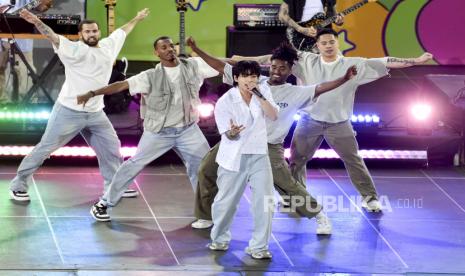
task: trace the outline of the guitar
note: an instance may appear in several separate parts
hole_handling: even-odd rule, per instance
[[[179,14],[180,25],[179,38],[179,44],[176,50],[177,50],[177,55],[180,57],[189,57],[186,53],[185,46],[185,13],[187,10],[187,6],[190,2],[187,0],[175,0],[177,11]]]
[[[108,114],[119,113],[127,110],[131,102],[132,98],[128,90],[118,93],[104,96],[104,111]],[[116,61],[113,67],[112,73],[110,79],[109,84],[119,81],[124,81],[126,77],[125,73],[127,68],[127,60],[123,58],[126,62],[120,61]],[[116,0],[104,0],[107,11],[107,29],[108,35],[115,31],[115,12]]]
[[[318,13],[313,16],[310,20],[303,22],[297,23],[301,26],[306,28],[313,27],[318,31],[328,26],[336,21],[338,15],[344,16],[349,14],[353,12],[359,8],[370,2],[375,2],[378,0],[363,0],[344,10],[338,14],[327,18],[324,13]],[[288,27],[286,31],[288,40],[297,50],[306,51],[311,51],[314,47],[316,40],[314,37],[310,37],[303,34],[290,27]]]

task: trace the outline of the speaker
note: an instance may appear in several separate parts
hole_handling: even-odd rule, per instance
[[[226,57],[230,57],[233,55],[250,56],[254,56],[270,54],[273,49],[279,46],[281,42],[287,40],[285,28],[256,29],[237,29],[232,26],[228,26],[227,29]]]

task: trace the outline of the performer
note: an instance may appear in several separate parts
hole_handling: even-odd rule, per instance
[[[133,19],[106,38],[100,41],[100,32],[98,24],[91,20],[83,20],[79,26],[80,42],[71,42],[66,38],[57,34],[36,16],[25,9],[20,12],[21,17],[36,27],[52,44],[55,50],[65,67],[65,74],[66,78],[52,111],[45,131],[40,142],[22,161],[18,169],[16,177],[12,181],[10,186],[11,196],[14,200],[29,201],[28,186],[33,174],[50,154],[67,143],[79,133],[83,136],[86,141],[95,151],[98,159],[101,173],[104,179],[104,192],[108,187],[112,178],[122,161],[120,153],[120,143],[115,131],[103,110],[103,96],[93,98],[84,108],[76,103],[76,96],[85,91],[92,90],[107,84],[111,74],[113,64],[124,43],[126,36],[130,33],[137,23],[144,19],[149,13],[148,8],[140,11]]]
[[[401,58],[389,57],[369,59],[358,57],[345,57],[339,54],[339,46],[336,32],[330,29],[325,29],[317,34],[317,44],[320,54],[305,52],[299,52],[299,59],[291,72],[304,84],[308,85],[328,80],[342,74],[350,67],[356,65],[358,73],[356,77],[332,92],[318,97],[316,101],[305,108],[294,132],[291,148],[290,168],[294,177],[301,183],[306,183],[306,164],[313,156],[324,138],[331,148],[333,148],[343,161],[351,180],[363,198],[362,207],[371,212],[380,212],[381,208],[373,181],[362,158],[358,153],[358,146],[350,119],[353,112],[355,93],[359,85],[371,82],[387,75],[390,68],[403,68],[423,64],[432,59],[431,53],[425,53],[417,58]],[[252,59],[269,64],[270,55],[256,57],[246,57],[234,56],[233,60]]]
[[[309,86],[294,86],[285,82],[291,73],[294,62],[298,60],[297,51],[289,44],[283,43],[280,47],[276,48],[271,56],[270,77],[261,77],[259,81],[261,85],[269,86],[273,98],[280,107],[277,121],[266,120],[268,147],[268,155],[271,162],[274,186],[281,195],[289,197],[291,203],[298,203],[295,207],[291,205],[291,210],[309,219],[316,217],[317,225],[316,234],[331,234],[332,227],[329,219],[315,199],[305,190],[305,184],[298,184],[289,171],[287,162],[284,158],[284,152],[283,143],[294,121],[293,116],[301,109],[321,95],[345,83],[356,75],[355,67],[349,68],[344,76],[335,81]],[[199,219],[193,223],[191,227],[199,229],[208,228],[213,225],[211,217],[211,205],[217,192],[216,182],[218,166],[215,161],[219,146],[219,143],[203,158],[199,171],[199,182],[196,193],[195,216]],[[224,81],[229,84],[233,84],[231,66],[209,55],[198,48],[193,39],[189,38],[188,43],[191,48],[210,65],[224,74]]]
[[[224,251],[228,249],[231,238],[230,227],[240,199],[249,181],[252,189],[252,210],[254,222],[254,228],[251,240],[245,251],[255,259],[268,259],[273,256],[268,249],[268,244],[271,231],[271,225],[273,213],[273,182],[270,162],[267,152],[267,139],[265,117],[273,121],[277,119],[278,109],[267,86],[257,84],[260,73],[260,66],[257,62],[241,61],[233,67],[234,87],[221,97],[217,102],[215,108],[215,119],[221,138],[216,161],[219,165],[218,172],[218,192],[212,207],[212,216],[214,224],[211,233],[212,242],[208,245],[211,250],[219,250]]]
[[[154,69],[150,69],[130,78],[125,81],[117,82],[100,89],[78,96],[77,103],[85,105],[96,96],[112,94],[128,89],[131,94],[141,93],[146,104],[142,106],[141,113],[144,117],[144,131],[138,146],[136,154],[131,158],[122,164],[116,173],[109,188],[100,201],[93,205],[90,212],[97,221],[109,221],[110,217],[107,211],[107,206],[116,206],[124,191],[145,166],[169,150],[173,148],[186,165],[189,179],[195,192],[197,181],[197,173],[201,160],[210,149],[207,141],[197,124],[198,118],[197,106],[200,102],[199,91],[204,79],[219,75],[216,71],[209,66],[200,58],[196,57],[184,59],[177,58],[173,42],[169,37],[163,36],[155,40],[154,45],[155,54],[161,59]]]
[[[20,96],[23,96],[32,87],[33,83],[31,77],[29,76],[27,68],[20,58],[18,54],[14,55],[16,63],[13,69],[9,67],[9,57],[8,52],[10,49],[10,45],[8,39],[4,39],[1,41],[0,54],[0,103],[7,103],[11,101],[11,97],[8,97],[7,93],[8,87],[12,88],[12,83],[5,83],[12,69],[18,77],[18,91]],[[29,65],[35,70],[33,62],[33,39],[15,39],[19,49],[20,49]],[[41,0],[41,2],[34,10],[34,12],[44,13],[53,6],[53,0]],[[13,8],[8,11],[9,13],[16,11],[33,0],[18,0]],[[0,0],[0,13],[3,13],[9,6],[10,0]]]
[[[336,9],[336,4],[337,0],[284,0],[280,7],[279,16],[280,21],[284,23],[288,26],[303,34],[308,36],[315,37],[318,31],[313,27],[306,28],[299,25],[297,22],[304,22],[310,20],[315,14],[320,13],[324,13],[328,18],[337,14]],[[339,15],[335,23],[340,26],[342,25],[344,21],[342,16]]]

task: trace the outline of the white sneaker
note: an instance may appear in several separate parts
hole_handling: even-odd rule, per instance
[[[140,193],[136,190],[132,189],[129,189],[125,190],[122,196],[124,198],[134,198],[138,196],[139,194]]]
[[[198,219],[198,220],[192,223],[191,226],[192,228],[199,229],[206,229],[212,227],[213,223],[211,220]]]
[[[316,216],[317,227],[316,232],[317,235],[330,235],[332,231],[332,226],[329,219],[326,214],[322,211],[320,211]]]
[[[370,202],[362,201],[362,208],[365,208],[367,212],[381,212],[382,210],[380,202],[376,199],[372,199],[374,200],[368,201]]]

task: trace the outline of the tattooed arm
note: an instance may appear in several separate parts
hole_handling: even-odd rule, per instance
[[[28,11],[24,9],[20,11],[20,15],[23,19],[32,24],[36,27],[38,31],[46,37],[54,46],[58,48],[59,46],[59,41],[60,41],[59,37],[50,27],[45,24],[35,15]]]
[[[283,2],[280,7],[280,10],[278,16],[280,21],[284,23],[287,26],[292,28],[298,32],[308,36],[315,37],[317,33],[316,29],[312,27],[306,28],[301,26],[292,19],[289,15],[289,7],[287,3]]]
[[[388,57],[387,60],[387,68],[395,69],[396,68],[404,68],[423,64],[427,62],[433,58],[432,54],[425,52],[427,53],[425,53],[419,57],[415,58],[404,58]]]

